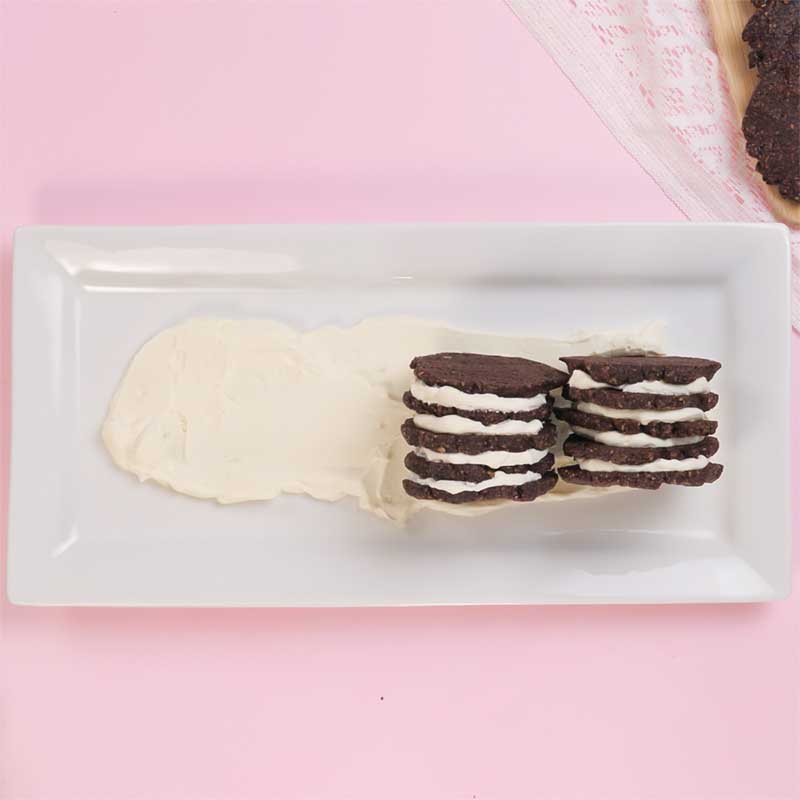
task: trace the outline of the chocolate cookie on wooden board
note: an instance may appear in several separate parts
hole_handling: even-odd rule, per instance
[[[674,384],[688,384],[700,377],[710,381],[721,367],[721,363],[709,359],[677,356],[594,356],[568,356],[559,358],[566,363],[570,371],[579,370],[585,372],[595,381],[608,384],[613,387],[645,381],[661,381]]]
[[[794,60],[800,60],[800,0],[754,0],[753,4],[757,9],[747,23],[742,33],[742,39],[750,46],[749,65],[758,69],[760,76],[765,74],[784,62]]]
[[[625,392],[613,388],[609,389],[604,388],[582,389],[566,385],[563,390],[563,396],[571,401],[591,403],[610,408],[625,409],[674,410],[686,408],[696,408],[707,411],[715,407],[719,398],[716,394],[709,392],[700,394],[680,395],[667,395]]]
[[[800,0],[754,0],[757,9],[745,27],[741,37],[752,47],[749,59],[750,66],[758,68],[759,82],[749,102],[743,119],[742,128],[747,144],[747,153],[757,160],[756,167],[768,185],[777,185],[780,195],[800,203]]]
[[[664,484],[687,486],[699,486],[716,481],[723,473],[723,465],[709,462],[703,469],[665,472],[594,472],[582,469],[578,466],[561,467],[558,471],[559,477],[566,482],[597,487],[620,486],[644,489],[658,489]]]
[[[489,451],[521,452],[529,449],[546,450],[555,443],[557,434],[555,425],[548,422],[543,424],[542,430],[536,434],[460,434],[438,433],[417,427],[412,419],[407,419],[401,427],[401,432],[407,443],[415,447],[422,447],[442,453],[453,452],[474,455]]]
[[[781,194],[789,199],[800,202],[800,63],[779,65],[761,77],[745,112],[742,128],[746,139],[748,154],[757,160],[756,168],[761,174],[764,181],[770,185],[777,185]]]
[[[719,423],[713,420],[695,420],[669,423],[657,422],[642,424],[637,420],[633,419],[611,418],[584,412],[574,408],[558,407],[554,409],[555,416],[572,426],[601,431],[614,431],[628,435],[643,433],[653,437],[663,439],[710,435],[716,432]]]
[[[623,447],[603,444],[574,434],[567,438],[563,447],[564,454],[576,459],[596,459],[621,465],[643,465],[660,459],[679,460],[702,456],[711,457],[718,451],[719,443],[715,437],[707,437],[698,443],[666,447]]]
[[[492,394],[506,398],[528,398],[554,389],[564,384],[568,378],[566,374],[545,364],[524,358],[468,353],[450,353],[446,352],[415,357],[409,365],[419,380],[431,386],[449,386],[469,394]]]
[[[545,473],[539,480],[533,480],[517,486],[497,486],[488,488],[481,491],[468,491],[453,493],[434,488],[410,479],[403,480],[403,485],[407,494],[418,499],[431,500],[455,504],[493,500],[505,500],[523,502],[530,502],[552,490],[558,481],[555,471]]]
[[[541,475],[552,470],[555,462],[554,456],[550,453],[534,464],[507,466],[498,469],[476,464],[455,464],[443,462],[431,461],[421,457],[412,452],[407,455],[404,464],[413,473],[422,478],[431,478],[437,480],[450,480],[477,483],[494,478],[498,472],[514,474],[523,474],[527,472],[533,472]]]
[[[455,415],[478,421],[485,425],[495,424],[510,419],[524,421],[531,421],[536,419],[545,420],[549,418],[553,404],[553,397],[548,397],[544,404],[531,411],[509,412],[477,410],[468,410],[434,404],[425,403],[414,397],[411,391],[406,391],[403,396],[403,403],[409,408],[421,414],[430,414],[436,416]]]

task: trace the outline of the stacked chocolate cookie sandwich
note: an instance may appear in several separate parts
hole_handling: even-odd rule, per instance
[[[573,434],[564,442],[564,454],[576,460],[576,465],[559,468],[559,476],[567,482],[600,486],[616,485],[657,490],[664,483],[697,486],[716,481],[724,468],[710,460],[720,445],[713,435],[718,425],[705,414],[717,404],[718,396],[710,391],[710,381],[721,366],[719,362],[698,358],[655,356],[625,356],[617,357],[583,356],[562,358],[570,370],[569,380],[562,393],[572,406],[556,409],[556,416],[569,424]]]
[[[455,503],[502,499],[521,501],[531,501],[551,490],[557,482],[553,456],[548,450],[556,441],[556,427],[550,420],[553,402],[549,392],[565,383],[568,375],[544,364],[521,358],[465,353],[440,353],[416,357],[411,363],[413,378],[411,388],[404,396],[404,404],[416,413],[402,425],[404,439],[414,448],[404,462],[414,476],[404,481],[405,492],[416,498]]]

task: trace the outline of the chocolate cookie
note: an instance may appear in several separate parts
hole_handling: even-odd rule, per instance
[[[747,144],[747,153],[757,160],[756,167],[767,184],[777,185],[782,196],[800,203],[800,0],[754,0],[757,9],[745,27],[741,37],[751,46],[749,65],[758,69],[760,79],[747,107],[742,126]]]
[[[404,464],[413,473],[422,478],[431,478],[437,480],[453,480],[477,483],[494,478],[497,472],[522,474],[530,471],[541,475],[552,470],[554,465],[554,456],[549,453],[542,459],[534,464],[507,466],[497,469],[475,464],[458,464],[430,461],[413,453],[407,454]]]
[[[491,487],[480,492],[468,491],[453,494],[418,483],[411,479],[404,480],[403,485],[406,492],[413,497],[425,500],[435,500],[448,503],[459,504],[469,502],[492,500],[505,500],[525,502],[532,501],[552,490],[557,482],[557,474],[552,471],[544,474],[540,479],[527,482],[518,486],[503,486]]]
[[[719,362],[701,358],[670,356],[574,356],[559,358],[566,363],[570,371],[579,370],[585,372],[595,381],[615,386],[646,381],[660,381],[676,384],[687,384],[701,377],[711,380],[721,366]]]
[[[779,65],[761,77],[748,105],[742,126],[746,141],[748,154],[757,160],[756,168],[761,174],[764,181],[770,185],[777,185],[782,196],[800,203],[800,62]]]
[[[705,436],[715,433],[718,425],[717,421],[709,420],[697,420],[668,423],[656,422],[641,424],[636,419],[609,418],[580,411],[574,408],[554,408],[555,416],[572,426],[585,428],[600,431],[614,431],[628,435],[643,433],[661,439],[695,436]]]
[[[663,483],[686,486],[699,486],[716,481],[723,472],[723,465],[715,463],[709,463],[702,469],[697,470],[662,472],[594,472],[583,470],[578,466],[564,467],[558,470],[559,477],[566,482],[598,487],[619,486],[646,489],[658,489]]]
[[[627,409],[672,410],[687,408],[696,408],[706,411],[716,406],[718,401],[718,395],[711,392],[699,394],[683,395],[666,395],[626,392],[615,389],[598,388],[592,389],[580,389],[570,386],[564,386],[563,395],[566,399],[577,402],[587,402],[610,408]]]
[[[554,389],[566,383],[567,375],[560,371],[542,363],[522,358],[468,353],[438,353],[414,358],[409,365],[418,379],[431,386],[450,386],[466,393],[488,393],[507,398],[528,398]]]
[[[742,32],[742,39],[750,46],[749,65],[758,69],[760,76],[765,74],[786,61],[800,60],[800,0],[757,0],[753,3],[757,8]]]
[[[433,404],[424,403],[413,396],[409,390],[403,394],[403,401],[406,406],[418,413],[437,416],[456,415],[478,421],[486,425],[494,424],[511,419],[523,421],[531,421],[536,419],[547,420],[550,416],[554,398],[548,396],[545,403],[534,411],[512,412],[506,412],[475,410],[467,410]]]
[[[667,447],[623,447],[604,444],[573,434],[564,442],[563,450],[564,454],[576,459],[596,459],[621,465],[642,465],[661,459],[678,460],[702,456],[711,457],[718,451],[719,443],[715,437],[707,437],[700,442],[692,444]]]
[[[496,434],[454,434],[438,433],[419,428],[414,424],[413,419],[408,419],[402,424],[401,431],[407,443],[415,447],[420,446],[439,452],[456,452],[474,455],[489,451],[519,452],[531,449],[546,450],[554,444],[556,439],[556,427],[551,423],[544,423],[543,429],[537,434],[500,435]]]

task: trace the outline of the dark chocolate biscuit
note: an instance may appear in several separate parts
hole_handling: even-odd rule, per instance
[[[661,459],[679,460],[701,456],[710,457],[716,453],[719,447],[719,441],[713,437],[707,437],[698,443],[666,447],[621,447],[604,444],[573,434],[564,442],[563,450],[564,454],[576,459],[596,459],[622,465],[641,465]]]
[[[718,423],[713,420],[698,420],[668,423],[656,422],[641,424],[636,419],[609,418],[580,411],[571,407],[561,407],[554,410],[555,416],[572,426],[585,428],[600,431],[614,431],[629,435],[640,433],[663,439],[671,438],[709,435],[715,433]]]
[[[701,394],[681,395],[663,395],[627,392],[616,389],[597,388],[593,389],[580,389],[573,387],[565,386],[563,392],[564,398],[577,402],[587,402],[610,408],[626,409],[673,410],[687,408],[696,408],[706,411],[716,407],[719,396],[711,392]]]
[[[559,358],[566,363],[571,372],[577,369],[585,372],[596,381],[616,386],[644,381],[661,381],[677,384],[687,384],[701,377],[711,380],[721,366],[719,362],[708,359],[672,356],[574,356]]]
[[[550,416],[554,398],[548,396],[545,403],[533,411],[519,412],[506,412],[475,410],[467,410],[425,403],[414,397],[408,390],[403,396],[403,401],[406,406],[418,413],[437,416],[456,415],[478,421],[486,425],[494,424],[511,419],[523,421],[531,421],[535,419],[547,420]]]
[[[409,365],[418,379],[431,386],[450,386],[467,393],[489,393],[504,397],[531,397],[554,389],[564,384],[568,378],[566,374],[545,364],[523,358],[469,353],[439,353],[415,357]]]
[[[777,185],[782,196],[800,203],[800,0],[754,0],[757,9],[745,27],[741,37],[751,46],[749,65],[758,69],[760,79],[747,107],[742,126],[747,143],[747,153],[757,160],[756,167],[767,184]]]
[[[749,66],[758,68],[759,74],[763,75],[785,62],[800,59],[800,0],[756,0],[757,11],[751,16],[742,33],[742,38],[750,47]]]
[[[419,456],[412,452],[405,457],[405,466],[413,473],[422,478],[431,478],[437,480],[452,480],[476,483],[489,480],[495,476],[497,472],[511,473],[523,473],[531,471],[541,475],[552,470],[554,466],[554,456],[550,452],[542,459],[534,464],[507,466],[497,469],[475,464],[456,464],[432,461]]]
[[[663,483],[686,486],[699,486],[716,481],[723,472],[723,465],[715,463],[709,463],[703,469],[697,470],[662,472],[592,472],[583,470],[578,466],[572,466],[564,467],[558,470],[559,477],[566,482],[599,487],[618,486],[646,489],[658,489]]]
[[[552,471],[543,475],[540,479],[527,482],[519,486],[504,486],[492,487],[479,492],[464,492],[453,494],[420,484],[410,479],[403,480],[404,489],[409,495],[418,499],[429,500],[435,500],[448,503],[457,504],[490,500],[505,500],[525,502],[532,501],[553,489],[557,482],[557,474]]]
[[[407,443],[413,446],[421,446],[439,452],[457,452],[473,455],[488,451],[497,450],[512,452],[519,452],[531,449],[546,450],[554,444],[556,439],[556,427],[551,423],[544,423],[543,429],[537,434],[498,435],[494,434],[452,434],[432,432],[418,427],[414,424],[413,419],[408,419],[402,424],[401,431]]]
[[[800,63],[779,65],[761,77],[748,105],[743,121],[742,127],[746,140],[748,154],[757,160],[756,167],[768,185],[777,185],[782,196],[800,203]]]

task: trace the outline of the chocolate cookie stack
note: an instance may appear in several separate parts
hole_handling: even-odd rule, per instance
[[[564,397],[572,402],[571,407],[556,409],[556,416],[571,425],[572,433],[564,444],[564,453],[578,464],[559,469],[559,476],[567,482],[600,486],[622,485],[635,488],[658,489],[663,483],[697,486],[716,481],[724,468],[710,460],[720,445],[713,435],[718,423],[707,418],[705,413],[717,404],[718,396],[710,391],[709,382],[721,366],[718,362],[699,358],[647,356],[628,356],[616,357],[582,356],[562,358],[570,370],[569,380],[563,391]]]
[[[404,403],[416,413],[402,425],[403,437],[415,449],[406,456],[405,464],[415,477],[403,481],[406,492],[415,498],[457,503],[497,499],[531,501],[551,490],[557,482],[553,456],[548,450],[556,441],[556,427],[550,420],[553,401],[548,392],[566,383],[567,375],[542,363],[520,358],[464,353],[439,353],[415,358],[410,365],[414,376],[410,390],[404,394]]]

